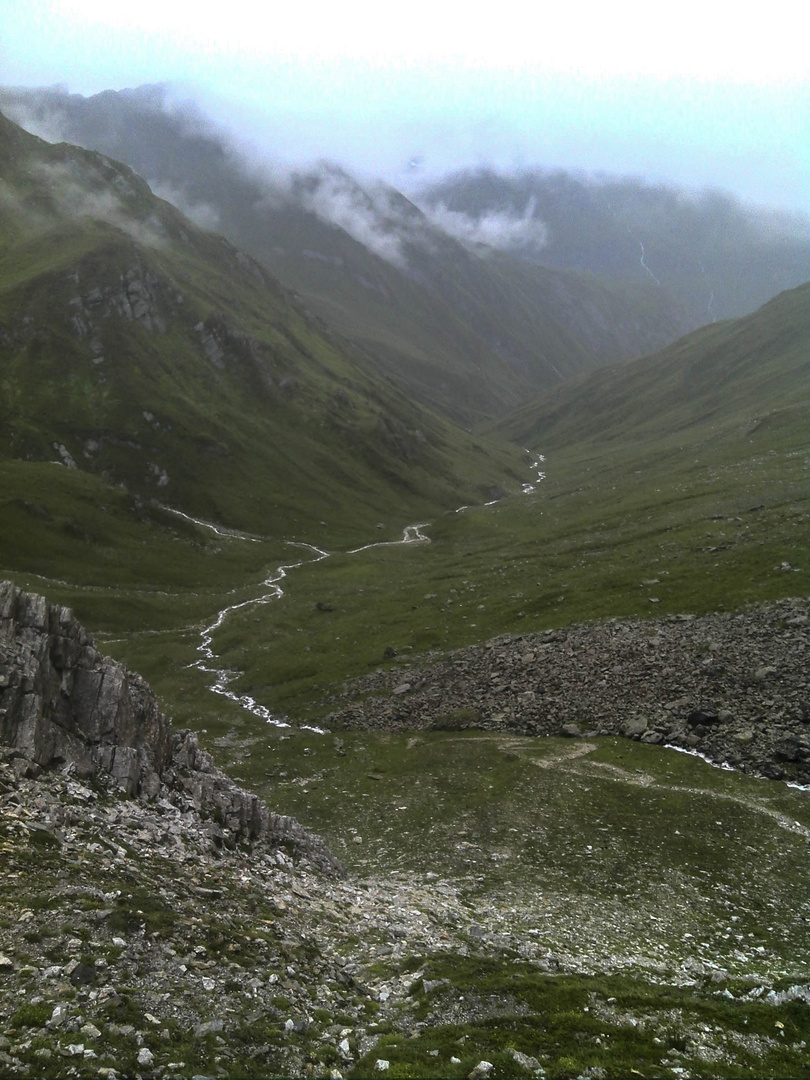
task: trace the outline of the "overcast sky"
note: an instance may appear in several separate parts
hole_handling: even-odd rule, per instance
[[[751,202],[810,211],[810,53],[795,1],[778,0],[744,11],[738,2],[681,0],[680,4],[561,2],[555,11],[510,0],[479,7],[469,3],[416,0],[400,5],[360,0],[256,5],[255,0],[179,3],[170,0],[142,0],[128,4],[97,0],[0,0],[0,84],[35,86],[59,84],[83,94],[156,82],[175,82],[213,114],[277,156],[291,160],[331,157],[363,173],[381,175],[400,186],[465,165],[566,167],[668,180],[693,187],[720,186]]]

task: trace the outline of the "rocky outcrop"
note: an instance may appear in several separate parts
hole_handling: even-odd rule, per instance
[[[89,340],[94,353],[100,354],[100,322],[114,315],[121,316],[131,322],[136,321],[150,333],[164,334],[166,330],[164,295],[169,293],[169,287],[136,257],[130,267],[112,283],[102,287],[96,286],[84,293],[78,293],[69,299],[71,329],[80,340]],[[79,273],[73,272],[67,279],[78,288],[79,282]],[[105,358],[101,355],[96,355],[93,363],[102,363]],[[182,299],[178,294],[174,299]]]
[[[173,731],[146,682],[116,661],[102,655],[68,608],[48,604],[44,598],[24,592],[8,581],[0,583],[0,742],[16,751],[16,769],[23,773],[67,765],[78,778],[89,779],[99,774],[112,778],[127,795],[152,802],[165,799],[190,803],[201,817],[209,821],[212,845],[250,844],[259,848],[284,846],[323,869],[337,871],[340,866],[320,839],[306,832],[294,819],[272,813],[256,796],[244,791],[216,768],[210,756],[201,750],[192,731]]]
[[[738,614],[682,615],[646,620],[613,619],[597,624],[581,624],[541,633],[499,638],[426,663],[396,664],[348,684],[327,720],[331,727],[371,727],[384,729],[461,727],[509,730],[530,735],[612,734],[696,751],[716,762],[779,779],[810,783],[810,600],[804,598],[763,605]]]

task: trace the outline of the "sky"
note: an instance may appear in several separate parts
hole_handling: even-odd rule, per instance
[[[795,0],[742,9],[738,2],[681,0],[678,5],[572,0],[549,7],[508,0],[480,7],[451,0],[392,5],[354,0],[257,5],[254,0],[183,3],[167,0],[120,4],[98,0],[0,0],[0,85],[61,86],[83,94],[167,81],[265,153],[298,163],[326,157],[364,175],[376,175],[404,188],[456,168],[485,165],[508,169],[534,165],[635,176],[694,188],[721,187],[752,203],[810,212],[810,60]]]

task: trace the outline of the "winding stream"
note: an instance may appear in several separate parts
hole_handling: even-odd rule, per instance
[[[291,726],[277,717],[266,707],[247,694],[239,694],[230,688],[230,684],[238,677],[238,672],[216,666],[217,657],[212,646],[213,636],[232,612],[249,607],[267,604],[283,597],[284,593],[281,583],[290,571],[328,558],[331,553],[311,544],[289,541],[290,546],[302,548],[311,552],[314,557],[280,565],[260,585],[262,591],[259,595],[221,609],[215,620],[201,631],[201,642],[197,650],[202,656],[190,666],[208,675],[214,675],[214,680],[210,687],[211,691],[227,698],[252,714],[279,728],[285,728]],[[371,543],[351,550],[346,554],[354,554],[377,547],[430,542],[429,538],[421,531],[428,526],[423,523],[404,527],[402,540]],[[192,518],[187,518],[201,526],[211,528],[220,535],[237,539],[256,540],[249,535],[223,529],[212,524]],[[324,734],[324,729],[309,725],[300,725],[305,729]]]
[[[212,623],[201,630],[201,642],[197,649],[201,657],[189,665],[208,675],[213,675],[214,679],[210,687],[211,691],[227,698],[252,714],[279,728],[291,727],[248,694],[240,694],[230,689],[230,685],[238,676],[239,672],[216,666],[217,658],[213,648],[213,636],[232,612],[280,600],[284,594],[281,584],[291,570],[327,559],[331,553],[312,544],[288,541],[289,545],[310,551],[314,557],[280,565],[260,584],[260,595],[222,608]],[[422,531],[428,527],[427,522],[405,526],[401,540],[372,542],[350,550],[345,554],[357,554],[373,548],[421,543],[430,543],[430,538]],[[163,509],[179,516],[224,538],[241,540],[260,543],[262,539],[250,534],[226,528],[193,517],[165,505]],[[546,477],[541,467],[545,460],[544,455],[535,455],[526,450],[531,460],[530,468],[536,471],[535,482],[522,485],[522,492],[527,495],[535,490],[535,483]],[[323,729],[309,725],[300,725],[305,729],[325,734]],[[466,510],[467,506],[461,506],[456,512]]]

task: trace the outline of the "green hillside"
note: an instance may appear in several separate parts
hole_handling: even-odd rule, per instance
[[[2,131],[7,149],[0,227],[5,242],[0,263],[0,324],[2,328],[4,573],[74,607],[88,626],[109,636],[111,649],[151,679],[176,716],[222,730],[244,719],[241,707],[213,697],[196,667],[201,628],[238,602],[212,641],[217,660],[237,674],[235,686],[261,704],[298,716],[322,714],[341,680],[407,656],[466,645],[497,634],[653,610],[641,580],[657,578],[656,613],[726,609],[807,589],[808,286],[779,296],[749,318],[705,327],[658,354],[572,379],[475,436],[437,418],[376,373],[366,354],[323,327],[255,261],[212,233],[200,231],[125,168],[95,153],[37,141],[5,122]],[[488,262],[504,293],[545,270],[493,257]],[[523,446],[545,455],[544,478],[522,496],[483,506],[502,490],[516,494],[532,476]],[[267,577],[278,565],[302,561],[278,605],[268,603]],[[426,522],[431,543],[375,547],[366,544],[400,538],[405,523]],[[162,504],[251,535],[214,531],[160,509]],[[460,304],[473,276],[447,287]],[[315,562],[315,548],[334,554]]]
[[[38,140],[0,117],[0,578],[72,608],[102,649],[148,679],[176,730],[187,726],[233,779],[323,837],[348,872],[338,880],[238,844],[230,812],[198,825],[191,802],[211,777],[179,766],[190,802],[126,800],[73,766],[40,772],[8,746],[0,757],[2,881],[0,1061],[18,1075],[290,1076],[623,1078],[630,1076],[794,1077],[807,1070],[810,804],[804,789],[746,774],[745,746],[766,745],[783,778],[807,776],[806,644],[810,603],[810,283],[780,294],[750,316],[705,326],[651,356],[588,369],[675,324],[665,293],[641,282],[550,268],[454,244],[394,192],[379,196],[394,221],[413,225],[402,245],[408,273],[310,211],[283,214],[285,245],[267,260],[296,266],[307,302],[281,285],[264,263],[189,220],[127,167],[97,152]],[[726,720],[729,770],[655,742],[603,734],[659,735],[720,704],[718,687],[740,686]],[[78,638],[58,635],[50,652],[63,680],[90,687],[72,658]],[[2,664],[8,699],[36,709],[17,662]],[[299,180],[317,197],[327,173]],[[333,177],[357,202],[373,196]],[[468,431],[442,413],[481,421]],[[245,208],[245,239],[258,219]],[[184,170],[190,143],[175,146]]]
[[[165,107],[165,94],[156,86],[132,91],[106,92],[86,99],[53,91],[1,91],[0,102],[76,142],[126,161],[153,185],[266,265],[306,300],[307,306],[361,348],[376,369],[390,376],[412,397],[468,425],[509,411],[531,394],[607,362],[658,349],[691,327],[678,301],[648,281],[616,283],[590,274],[562,273],[530,267],[505,254],[461,244],[437,227],[411,202],[388,186],[361,184],[333,165],[290,177],[275,163],[247,163],[203,117]]]
[[[527,406],[487,433],[503,435],[543,456],[542,476],[524,496],[433,518],[426,530],[433,543],[418,550],[382,548],[357,556],[343,556],[299,570],[282,610],[256,609],[234,614],[216,638],[222,654],[244,673],[239,683],[269,706],[298,715],[328,715],[344,678],[369,674],[385,662],[381,643],[395,655],[387,664],[411,664],[423,654],[466,646],[506,633],[518,634],[598,619],[739,610],[750,604],[810,593],[810,326],[807,285],[776,298],[752,316],[697,331],[661,354],[596,371]],[[312,661],[302,665],[289,648],[300,627],[306,633]],[[317,601],[326,595],[335,610],[325,618],[317,612]],[[247,643],[257,635],[264,641],[260,655]]]
[[[497,428],[512,439],[550,448],[586,447],[602,448],[621,443],[667,444],[752,432],[763,426],[795,426],[798,431],[810,431],[810,282],[775,298],[749,317],[703,327],[653,357],[606,367],[586,378],[557,388],[553,394],[526,405]]]
[[[464,498],[483,498],[494,484],[518,481],[517,456],[472,438],[409,401],[390,382],[371,373],[357,351],[314,320],[259,264],[213,234],[199,230],[125,167],[92,152],[41,142],[0,117],[0,153],[4,162],[0,211],[0,377],[2,381],[0,453],[7,460],[62,462],[66,485],[75,469],[91,472],[143,499],[155,499],[197,516],[268,535],[292,537],[327,519],[333,536],[364,537],[381,517],[396,527],[426,506],[454,506]]]

